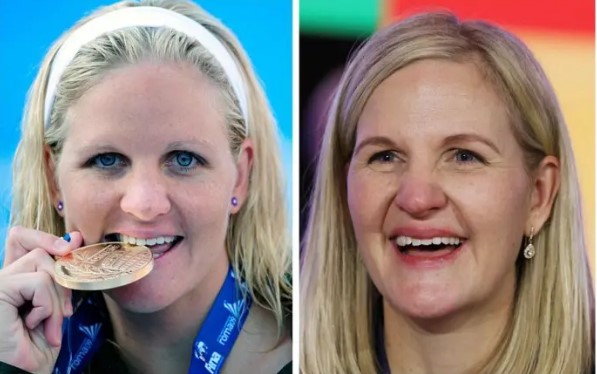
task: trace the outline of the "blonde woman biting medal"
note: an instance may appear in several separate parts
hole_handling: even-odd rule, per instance
[[[27,106],[15,162],[12,225],[7,241],[5,263],[0,275],[0,372],[71,373],[243,373],[291,373],[289,252],[284,198],[274,120],[247,57],[234,36],[218,21],[191,2],[149,0],[138,2],[124,2],[98,10],[60,38],[46,56],[33,86]],[[54,256],[63,258],[81,245],[114,241],[149,247],[154,267],[142,280],[100,292],[71,291],[54,282]],[[58,237],[69,231],[65,240]]]

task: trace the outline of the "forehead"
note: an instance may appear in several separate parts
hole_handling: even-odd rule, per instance
[[[93,136],[107,132],[118,133],[133,133],[142,136],[157,132],[165,135],[169,132],[191,132],[195,134],[201,133],[206,135],[220,133],[225,135],[225,118],[222,98],[216,86],[204,75],[195,68],[186,64],[145,62],[137,64],[124,66],[110,71],[96,84],[83,94],[81,98],[67,110],[66,121],[69,127],[69,134]]]
[[[500,131],[510,129],[507,108],[497,91],[475,62],[459,62],[436,59],[429,59],[413,63],[393,73],[377,87],[369,98],[359,119],[358,133],[373,131],[377,133],[389,127],[394,131],[403,128],[415,129],[421,126],[433,125],[434,130],[441,131],[473,126],[479,128],[485,127]]]

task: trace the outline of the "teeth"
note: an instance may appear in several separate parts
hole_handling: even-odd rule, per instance
[[[417,244],[413,243],[413,242],[412,238],[403,236],[401,236],[397,238],[397,244],[400,246],[405,246],[413,244],[414,245],[419,245],[420,243]]]
[[[461,244],[461,239],[456,237],[437,237],[425,239],[420,239],[404,236],[400,236],[396,238],[396,244],[401,247],[406,246],[419,246],[438,245],[442,244],[447,245],[454,245],[456,246]]]
[[[142,239],[128,236],[120,233],[119,238],[120,241],[128,243],[132,245],[143,245],[152,246],[158,244],[171,243],[175,240],[175,236],[158,236],[160,237]]]

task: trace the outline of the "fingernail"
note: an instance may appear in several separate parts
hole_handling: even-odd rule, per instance
[[[69,247],[69,242],[67,241],[63,238],[58,238],[54,243],[54,249],[60,251],[62,251]]]
[[[62,237],[66,242],[70,242],[71,241],[71,237],[69,233],[65,233],[63,237]]]

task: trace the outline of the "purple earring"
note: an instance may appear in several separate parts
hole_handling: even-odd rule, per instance
[[[57,208],[58,211],[62,211],[64,207],[63,204],[63,202],[62,201],[58,201]]]
[[[234,207],[236,207],[238,205],[238,201],[236,197],[232,197],[231,202]]]

